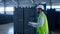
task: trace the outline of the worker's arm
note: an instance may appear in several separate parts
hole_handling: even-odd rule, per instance
[[[32,22],[28,22],[34,27],[39,27],[43,26],[44,22],[44,17],[41,17],[40,22],[38,23]]]

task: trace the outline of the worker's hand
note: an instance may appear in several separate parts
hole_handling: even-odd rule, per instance
[[[30,26],[32,26],[32,23],[30,22],[27,24]]]

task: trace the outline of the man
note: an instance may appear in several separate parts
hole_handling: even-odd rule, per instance
[[[37,23],[33,22],[29,22],[28,26],[29,25],[35,27],[36,27],[36,32],[39,34],[48,34],[49,32],[48,27],[48,23],[47,18],[43,11],[44,9],[45,8],[41,5],[40,5],[38,6],[37,7],[38,13],[39,15],[37,19]]]

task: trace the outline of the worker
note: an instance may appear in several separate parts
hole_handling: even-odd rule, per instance
[[[28,25],[36,28],[36,32],[39,34],[49,34],[48,25],[47,17],[46,16],[43,11],[44,10],[44,6],[40,5],[39,5],[35,8],[37,8],[37,11],[39,15],[37,19],[37,20],[36,24],[35,22],[29,22],[29,24]]]

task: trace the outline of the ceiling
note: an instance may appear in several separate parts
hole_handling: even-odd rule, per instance
[[[6,1],[5,5],[6,3],[6,6],[13,6],[11,5],[16,6],[17,4],[18,1],[20,3],[18,4],[25,3],[26,1],[30,1],[30,4],[32,0],[18,0],[20,1],[16,0],[5,0]],[[50,5],[50,0],[38,0],[34,0],[35,3],[44,2],[46,2],[47,5]],[[60,0],[51,0],[52,1],[52,5],[60,5]],[[1,0],[0,1],[0,6],[3,6],[4,4],[4,0]],[[27,4],[28,4],[28,3],[27,2]]]
[[[60,0],[51,0],[53,6],[54,5],[60,5]],[[47,5],[50,5],[50,0],[40,0],[42,3],[43,1],[46,2]]]
[[[46,2],[47,5],[50,5],[50,0],[35,0],[33,1],[37,3],[40,2]],[[60,0],[51,0],[53,6],[54,5],[60,5]],[[26,1],[24,0],[20,0],[20,2],[22,1]],[[18,0],[14,0],[16,1]]]

